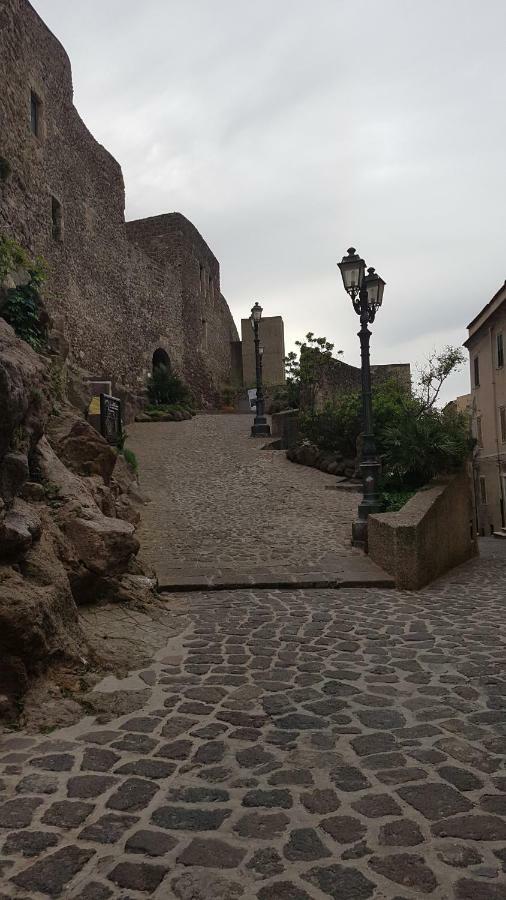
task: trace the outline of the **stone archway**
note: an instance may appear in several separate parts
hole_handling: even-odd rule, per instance
[[[171,367],[170,359],[168,354],[163,348],[159,348],[154,351],[152,359],[152,369],[153,373],[157,368],[163,367],[170,371]]]

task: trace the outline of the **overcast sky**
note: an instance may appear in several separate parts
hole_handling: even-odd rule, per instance
[[[372,362],[421,362],[433,348],[464,341],[466,325],[506,279],[506,106],[506,0],[254,0],[85,0],[33,0],[34,6],[68,51],[72,62],[76,106],[92,133],[122,164],[126,185],[127,219],[179,210],[196,225],[221,263],[222,289],[238,324],[258,298],[266,315],[283,315],[287,349],[309,330],[333,340],[349,363],[359,364],[358,321],[342,288],[336,262],[352,244],[387,281],[383,306],[373,327]],[[466,369],[449,384],[446,399],[470,389]]]

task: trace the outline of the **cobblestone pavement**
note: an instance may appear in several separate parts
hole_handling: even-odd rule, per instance
[[[150,669],[130,675],[122,687],[143,691],[140,711],[101,725],[90,719],[50,735],[13,734],[0,740],[0,776],[4,800],[0,805],[0,898],[95,900],[144,898],[190,900],[329,900],[405,900],[427,896],[441,900],[504,900],[506,896],[506,639],[505,624],[506,571],[503,560],[488,559],[467,564],[423,592],[410,594],[376,589],[329,591],[242,591],[185,595],[190,625],[156,656]]]
[[[351,525],[358,503],[358,495],[325,489],[336,484],[333,476],[288,462],[283,451],[263,450],[264,441],[250,438],[251,417],[244,415],[201,415],[190,421],[178,423],[138,423],[129,427],[129,445],[140,458],[141,487],[152,500],[144,509],[140,535],[145,560],[156,570],[164,562],[187,571],[224,569],[268,571],[271,567],[292,572],[309,561],[314,565],[324,559],[324,571],[339,558],[361,556],[350,544]]]

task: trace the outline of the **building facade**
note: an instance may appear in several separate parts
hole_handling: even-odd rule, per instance
[[[264,316],[259,323],[259,330],[260,346],[263,347],[262,363],[263,381],[266,386],[277,386],[285,383],[285,352],[283,319],[279,316]],[[256,383],[256,370],[254,336],[250,318],[241,320],[242,356],[242,376],[244,386],[248,388],[254,387]]]
[[[473,435],[476,439],[474,462],[476,506],[476,525],[479,533],[483,535],[501,531],[506,525],[506,381],[505,359],[506,337],[506,281],[487,304],[468,326],[469,336],[465,343],[470,355],[471,405]]]
[[[121,166],[91,135],[74,107],[71,68],[66,52],[27,0],[0,0],[0,234],[16,239],[30,254],[43,256],[49,269],[44,298],[52,319],[65,332],[74,364],[95,379],[112,381],[114,391],[142,395],[155,355],[169,361],[174,371],[187,381],[201,402],[212,402],[239,371],[237,348],[239,337],[226,301],[220,291],[220,264],[195,227],[179,212],[125,223],[125,192]]]

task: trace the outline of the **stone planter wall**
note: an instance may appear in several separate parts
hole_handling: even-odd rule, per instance
[[[477,554],[477,543],[473,522],[471,477],[466,469],[456,475],[437,480],[411,498],[400,511],[369,516],[368,535],[368,550],[370,558],[395,578],[397,587],[414,590],[419,589],[443,573]]]
[[[289,409],[274,413],[271,415],[271,431],[272,437],[281,440],[280,449],[286,449],[293,448],[296,444],[299,438],[298,415],[298,410]]]

